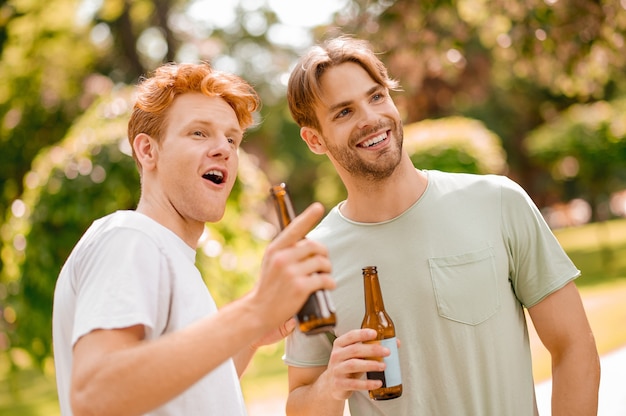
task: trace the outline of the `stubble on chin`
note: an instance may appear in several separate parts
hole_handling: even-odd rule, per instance
[[[371,162],[363,160],[357,157],[351,163],[343,167],[354,175],[361,177],[371,182],[383,182],[392,176],[400,163],[403,146],[403,132],[400,124],[391,129],[390,139],[394,142],[382,150],[375,162]],[[347,160],[350,157],[346,156]]]

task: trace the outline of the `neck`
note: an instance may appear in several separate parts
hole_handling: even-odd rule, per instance
[[[166,208],[156,206],[141,198],[136,210],[141,213],[149,217],[160,224],[169,229],[182,239],[187,245],[196,250],[200,238],[204,229],[204,224],[196,221],[192,222],[182,217],[176,212],[171,213],[172,207]]]
[[[413,205],[424,193],[427,183],[427,178],[424,173],[415,169],[409,157],[406,154],[392,175],[381,181],[376,182],[356,179],[345,183],[348,195],[346,201],[341,207],[342,214],[353,221],[371,223],[385,221],[397,217]]]

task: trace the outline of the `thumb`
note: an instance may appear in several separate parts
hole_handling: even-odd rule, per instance
[[[290,334],[295,328],[297,323],[295,317],[294,319],[293,317],[289,319],[281,326],[280,331],[283,338],[284,338]]]

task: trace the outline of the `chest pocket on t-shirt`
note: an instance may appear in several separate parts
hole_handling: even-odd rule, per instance
[[[494,254],[490,246],[480,250],[452,256],[430,258],[429,263],[432,281],[439,315],[445,318],[465,324],[476,325],[486,320],[496,312],[500,305],[499,301]]]

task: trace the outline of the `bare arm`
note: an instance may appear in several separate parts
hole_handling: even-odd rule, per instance
[[[345,404],[345,400],[349,398],[353,391],[374,389],[380,387],[382,383],[377,380],[368,380],[362,376],[368,371],[383,371],[385,366],[383,362],[369,359],[365,357],[382,357],[389,354],[389,350],[377,344],[363,344],[362,341],[373,340],[376,336],[376,332],[372,330],[353,330],[335,340],[328,367],[299,368],[295,367],[289,367],[288,374],[290,391],[287,402],[287,415],[293,415],[304,416],[309,415],[342,416]]]
[[[303,239],[304,235],[319,219],[324,211],[322,205],[306,210],[268,246],[262,265],[261,277],[252,292],[240,299],[222,308],[216,313],[196,322],[184,329],[152,341],[144,341],[144,329],[141,325],[115,330],[95,330],[78,340],[73,351],[74,362],[72,370],[71,403],[76,416],[88,414],[109,415],[140,415],[163,404],[181,393],[226,360],[249,348],[269,333],[284,324],[300,307],[311,292],[320,288],[332,289],[335,285],[330,276],[331,265],[324,247],[310,240]],[[251,355],[246,352],[239,364],[246,364]]]
[[[600,366],[594,338],[590,327],[575,283],[571,282],[529,309],[530,316],[541,340],[551,354],[552,360],[553,389],[552,394],[552,416],[569,415],[597,415]]]
[[[143,341],[143,325],[116,330],[96,330],[82,338],[75,344],[71,400],[75,415],[93,414],[102,415],[140,415],[163,404],[184,391],[231,356],[233,351],[244,349],[251,342],[250,337],[259,335],[259,330],[262,326],[257,315],[247,301],[241,300],[224,307],[220,312],[202,320],[187,328],[154,341]]]
[[[268,345],[273,344],[281,340],[290,334],[295,328],[297,324],[296,320],[292,317],[277,328],[273,329],[256,342],[253,344],[243,349],[233,357],[239,378],[243,375],[250,361],[256,352],[258,348],[264,345]]]

